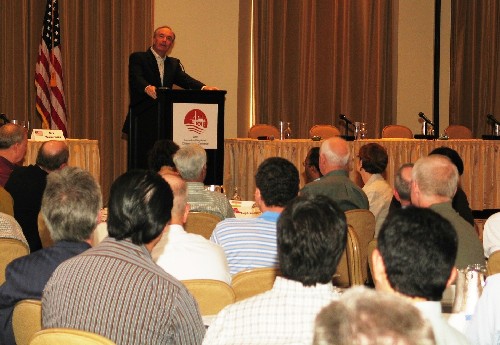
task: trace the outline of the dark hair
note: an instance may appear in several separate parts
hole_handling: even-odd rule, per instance
[[[319,155],[320,147],[314,147],[310,149],[309,154],[309,160],[308,164],[309,164],[315,167],[318,172],[322,175],[320,171],[319,164]]]
[[[267,206],[284,206],[298,194],[299,188],[299,174],[297,168],[290,162],[284,158],[276,157],[271,157],[263,161],[258,168],[255,178],[256,186],[260,191],[263,200]]]
[[[384,262],[388,280],[393,289],[407,296],[414,297],[420,297],[433,301],[440,301],[456,259],[458,242],[456,231],[448,221],[433,211],[425,208],[408,207],[404,209],[396,210],[388,216],[379,233],[377,245]]]
[[[347,226],[345,214],[331,198],[321,195],[315,196],[298,196],[287,205],[279,217],[277,225],[277,234],[278,254],[282,275],[286,278],[300,282],[305,286],[310,286],[318,283],[325,284],[331,282],[336,270],[341,256],[346,246],[347,240]]]
[[[148,165],[149,169],[156,172],[160,171],[161,167],[164,166],[175,168],[175,164],[173,160],[174,154],[179,150],[179,146],[171,140],[165,139],[156,141],[153,147],[149,152],[148,157]]]
[[[371,143],[362,146],[359,151],[358,155],[360,159],[362,164],[362,168],[367,172],[373,174],[379,174],[385,171],[388,163],[388,157],[386,149],[382,146],[376,143]]]
[[[171,211],[173,204],[173,196],[171,188],[165,180],[159,175],[151,171],[139,170],[132,170],[122,175],[115,180],[111,186],[108,211],[108,231],[110,236],[118,240],[129,239],[135,244],[140,245],[149,243],[160,235],[166,225],[171,218]]]
[[[454,150],[448,147],[446,147],[442,146],[431,151],[429,155],[438,154],[448,157],[451,161],[456,167],[458,171],[459,175],[462,175],[464,170],[464,166],[463,161],[458,153]]]

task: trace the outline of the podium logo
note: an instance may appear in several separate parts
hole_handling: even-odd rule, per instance
[[[184,119],[184,123],[188,130],[195,133],[200,134],[204,132],[208,125],[207,117],[203,111],[199,109],[191,109],[186,115]]]

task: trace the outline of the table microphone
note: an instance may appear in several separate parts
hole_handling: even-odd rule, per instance
[[[432,121],[427,118],[423,112],[419,112],[418,115],[421,118],[427,123],[431,125],[433,128],[434,126],[434,125]]]
[[[493,115],[494,114],[489,114],[488,113],[487,118],[495,124],[498,125],[500,125],[500,122],[497,120],[496,119]]]
[[[339,117],[342,120],[349,124],[353,125],[353,122],[347,118],[344,114],[340,114]]]

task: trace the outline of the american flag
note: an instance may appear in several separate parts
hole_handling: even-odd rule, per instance
[[[36,67],[35,81],[36,91],[36,108],[42,119],[42,127],[48,129],[59,129],[63,131],[65,137],[67,137],[66,106],[63,85],[63,77],[62,62],[60,46],[60,26],[57,0],[47,0],[46,10],[43,24],[41,41],[39,49]]]

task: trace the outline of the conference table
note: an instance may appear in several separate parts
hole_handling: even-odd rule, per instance
[[[460,179],[460,184],[468,197],[471,209],[475,210],[494,209],[500,209],[500,141],[475,139],[467,140],[429,140],[407,139],[363,139],[349,142],[353,158],[350,165],[350,178],[362,187],[362,182],[354,166],[354,158],[362,145],[369,143],[377,143],[385,147],[388,153],[389,160],[385,176],[389,183],[393,185],[395,172],[403,163],[414,162],[420,157],[425,156],[437,147],[446,146],[456,150],[464,161],[464,172]],[[310,148],[321,145],[322,141],[313,141],[309,139],[261,140],[246,138],[224,139],[224,174],[223,183],[228,195],[232,195],[234,187],[238,187],[238,192],[244,200],[253,200],[255,185],[254,177],[260,163],[267,158],[276,156],[288,159],[297,167],[301,176],[301,188],[304,184],[303,163]]]
[[[66,139],[65,141],[69,149],[69,158],[68,165],[82,168],[90,172],[93,177],[100,183],[100,157],[98,144],[98,140],[78,139]],[[38,151],[43,142],[44,141],[35,141],[30,139],[28,142],[27,150],[23,165],[35,164]]]

